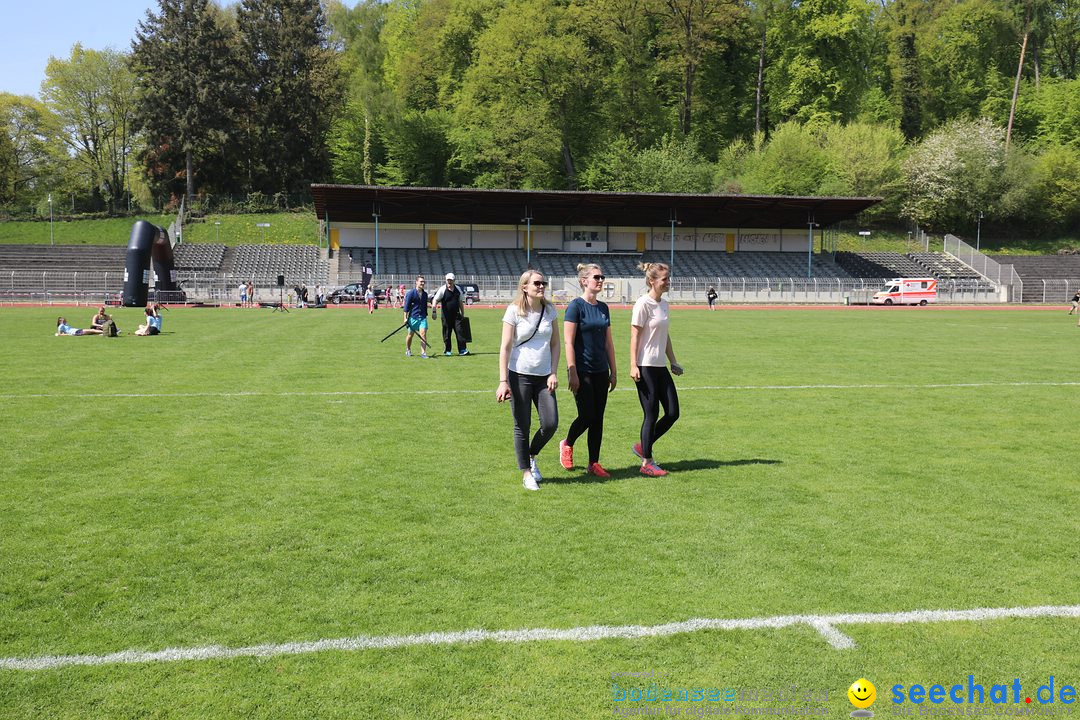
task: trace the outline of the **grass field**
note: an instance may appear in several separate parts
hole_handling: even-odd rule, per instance
[[[314,244],[318,242],[318,223],[313,212],[285,212],[233,215],[213,214],[186,224],[184,230],[184,242],[213,243],[230,245],[273,243],[280,244]],[[127,245],[133,223],[139,218],[167,228],[175,218],[175,213],[162,214],[148,213],[129,218],[96,219],[55,222],[52,227],[55,243],[61,245]],[[0,221],[0,243],[49,245],[51,241],[50,224],[47,219],[39,222],[19,221]],[[257,223],[270,223],[269,228],[258,228]]]
[[[669,478],[641,478],[631,452],[641,412],[627,374],[628,310],[613,312],[623,382],[610,399],[602,460],[615,477],[601,483],[558,467],[556,440],[544,450],[542,491],[524,492],[512,453],[510,408],[494,403],[500,310],[474,310],[474,356],[405,360],[401,336],[377,342],[400,322],[399,312],[175,309],[157,338],[53,338],[57,308],[0,309],[3,444],[0,448],[0,659],[257,645],[444,632],[664,624],[686,620],[1080,604],[1080,560],[1076,420],[1080,412],[1079,328],[1063,311],[900,309],[675,311],[671,335],[686,374],[678,380],[683,417],[654,450]],[[645,686],[618,673],[653,672],[674,687],[826,689],[825,717],[848,716],[847,686],[863,676],[878,686],[877,715],[890,714],[892,685],[1020,682],[1031,697],[1040,684],[1080,685],[1080,617],[931,623],[836,625],[856,646],[838,651],[811,625],[755,630],[709,630],[659,637],[457,643],[217,659],[0,670],[0,718],[599,718],[662,705],[617,701],[613,686]],[[682,702],[663,706],[686,717],[725,705]],[[575,417],[571,395],[559,390],[560,431]],[[133,331],[141,311],[121,309],[119,327]],[[68,319],[85,326],[93,310],[67,308]]]

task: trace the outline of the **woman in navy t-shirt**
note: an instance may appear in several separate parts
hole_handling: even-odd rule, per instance
[[[602,441],[604,416],[608,393],[616,387],[617,376],[608,305],[596,299],[606,278],[597,264],[579,264],[577,268],[583,295],[570,302],[564,315],[564,341],[568,367],[569,387],[575,397],[578,415],[570,426],[566,439],[560,442],[560,461],[565,469],[573,468],[573,447],[576,440],[587,431],[589,456],[586,473],[603,478],[611,476],[600,464],[599,458]]]

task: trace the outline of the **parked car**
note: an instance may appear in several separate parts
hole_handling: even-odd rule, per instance
[[[364,298],[361,283],[351,283],[343,287],[335,290],[326,296],[326,302],[334,304],[349,303],[360,303],[364,302]],[[376,303],[380,305],[385,302],[385,288],[375,288]]]
[[[479,288],[477,284],[469,282],[459,283],[458,285],[464,296],[465,305],[471,305],[479,302],[480,298]]]

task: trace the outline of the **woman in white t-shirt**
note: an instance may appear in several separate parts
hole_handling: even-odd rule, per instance
[[[683,370],[676,360],[668,330],[669,324],[669,304],[661,297],[669,288],[669,267],[661,263],[645,263],[639,266],[644,271],[648,292],[636,301],[632,314],[630,342],[630,375],[637,387],[640,403],[644,412],[644,419],[640,433],[640,442],[633,446],[633,452],[642,459],[641,474],[654,478],[668,474],[653,461],[652,446],[679,418],[679,401],[671,374],[682,375]],[[663,417],[658,416],[660,405],[664,411]]]
[[[515,300],[508,306],[504,315],[499,364],[500,379],[496,394],[497,402],[510,401],[514,420],[514,443],[518,464],[523,473],[522,482],[525,489],[538,490],[542,477],[537,467],[536,456],[554,435],[558,425],[558,414],[555,396],[559,350],[558,336],[553,331],[556,319],[556,307],[545,298],[547,282],[542,272],[528,269],[521,276]],[[536,405],[540,426],[530,442],[531,411]]]

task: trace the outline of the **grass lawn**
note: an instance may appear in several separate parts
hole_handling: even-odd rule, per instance
[[[177,309],[166,314],[162,337],[132,338],[140,310],[118,310],[121,338],[53,338],[56,308],[0,308],[2,400],[0,474],[0,659],[107,653],[461,631],[663,624],[687,619],[1080,604],[1080,537],[1075,420],[1080,412],[1076,319],[1052,311],[916,309],[673,311],[672,338],[686,375],[677,379],[683,416],[654,452],[670,477],[642,478],[630,452],[642,418],[626,367],[629,311],[612,312],[622,380],[608,405],[602,461],[614,477],[601,483],[557,465],[557,442],[576,414],[570,394],[559,390],[560,431],[540,460],[546,480],[538,494],[523,491],[512,453],[510,407],[494,403],[501,310],[473,309],[473,357],[403,358],[403,334],[378,342],[401,321],[398,311]],[[839,718],[853,710],[845,690],[862,676],[877,685],[876,713],[891,714],[893,685],[1020,682],[1028,695],[1055,676],[1056,689],[1080,684],[1080,618],[1015,618],[988,621],[838,626],[857,646],[837,651],[810,625],[768,630],[712,630],[655,638],[461,644],[0,672],[0,718],[601,718],[647,705],[616,701],[613,685],[646,686],[612,674],[651,671],[674,687],[823,688],[825,716]],[[686,702],[666,706],[684,716],[725,705]],[[68,319],[86,326],[93,310],[66,308]]]
[[[188,223],[184,229],[184,242],[231,245],[272,243],[283,244],[316,244],[318,240],[318,223],[313,212],[291,213],[293,212],[234,215],[210,215]],[[52,229],[57,245],[127,245],[133,223],[139,218],[167,228],[175,218],[175,213],[157,215],[152,213],[129,218],[98,219],[54,222]],[[50,223],[46,220],[37,222],[21,221],[0,221],[0,244],[50,244]],[[264,229],[257,227],[257,223],[269,223],[270,227]]]

